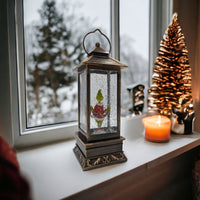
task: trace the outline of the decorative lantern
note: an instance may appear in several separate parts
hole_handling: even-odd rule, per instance
[[[144,90],[145,86],[141,84],[136,83],[136,84],[131,85],[127,87],[127,89],[129,93],[130,98],[132,101],[132,105],[130,109],[129,107],[129,110],[130,112],[135,114],[136,115],[141,115],[143,111],[144,103]]]
[[[109,56],[111,49],[111,44],[107,36],[102,33],[99,29],[93,31],[86,34],[83,40],[83,47],[88,56],[89,57],[82,62],[73,70],[79,71],[78,72],[78,131],[75,136],[76,140],[76,145],[74,149],[74,152],[81,165],[83,170],[87,170],[108,165],[126,161],[127,159],[122,150],[122,146],[124,138],[120,136],[120,112],[121,74],[121,68],[125,68],[127,66]],[[102,48],[101,48],[99,43],[96,43],[96,46],[92,52],[88,53],[84,44],[85,38],[90,34],[95,32],[97,31],[106,38],[110,46],[109,54]]]

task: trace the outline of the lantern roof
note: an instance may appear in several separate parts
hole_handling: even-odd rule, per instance
[[[100,48],[100,44],[98,41],[95,46],[96,46],[88,55],[88,56],[92,55],[101,56],[108,56],[109,54],[109,52],[105,52],[107,51],[101,47]]]
[[[76,67],[75,66],[74,71],[76,71],[81,67],[88,65],[98,66],[101,65],[106,65],[109,69],[109,66],[115,66],[121,68],[127,68],[128,66],[113,58],[109,56],[109,53],[107,52],[102,48],[101,48],[99,43],[96,43],[96,47],[88,54],[88,58],[87,58],[83,61]]]

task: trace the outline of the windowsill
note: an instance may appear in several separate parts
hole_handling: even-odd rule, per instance
[[[129,171],[136,173],[140,172],[162,163],[179,155],[199,145],[200,145],[200,133],[194,133],[190,135],[172,135],[170,141],[167,143],[154,143],[143,140],[144,130],[141,121],[141,117],[139,117],[135,120],[130,119],[126,120],[122,119],[122,135],[126,137],[123,147],[125,154],[128,158],[127,162],[83,172],[80,165],[75,156],[72,150],[75,145],[75,141],[71,140],[26,150],[24,151],[18,151],[17,155],[21,168],[22,172],[28,179],[31,185],[34,199],[60,199],[71,195],[91,187],[125,173]]]

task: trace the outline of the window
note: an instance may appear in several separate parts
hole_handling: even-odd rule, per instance
[[[62,1],[46,0],[33,2],[29,0],[24,0],[23,7],[24,33],[25,75],[25,98],[26,106],[25,110],[26,114],[26,127],[30,128],[38,126],[66,122],[72,122],[77,120],[77,84],[76,75],[72,70],[74,66],[78,65],[84,57],[84,53],[81,48],[82,38],[86,32],[94,27],[98,27],[109,36],[110,18],[110,4],[108,0],[100,1],[93,1],[89,0],[85,1],[77,0],[72,2],[68,0]],[[137,0],[128,0],[120,2],[120,31],[120,59],[129,66],[128,70],[122,71],[122,104],[125,108],[129,102],[128,92],[126,89],[127,86],[136,82],[145,84],[147,89],[148,77],[148,71],[149,17],[149,0],[145,0],[141,1]],[[143,17],[137,18],[140,13],[143,13]]]
[[[27,128],[58,123],[77,121],[77,111],[78,107],[77,94],[77,77],[75,72],[73,72],[73,68],[81,62],[85,55],[82,48],[82,39],[88,30],[100,27],[107,34],[109,34],[109,9],[109,1],[105,0],[101,1],[95,0],[90,0],[84,1],[78,0],[72,1],[66,0],[62,1],[48,0],[33,1],[29,0],[24,0],[23,7],[24,19],[24,45],[25,63],[24,67],[26,76],[25,79],[26,125]],[[100,8],[107,8],[102,11]]]
[[[109,36],[111,34],[112,46],[114,55],[118,60],[117,53],[119,51],[118,44],[119,42],[118,37],[123,38],[122,34],[130,34],[129,30],[123,29],[126,33],[122,32],[123,24],[127,17],[123,14],[126,5],[125,1],[121,1],[120,9],[122,13],[119,12],[119,1],[115,0],[111,0],[111,5],[109,0],[100,1],[96,0],[72,1],[66,0],[62,1],[44,0],[39,0],[32,2],[29,0],[12,0],[5,6],[9,7],[8,20],[9,38],[9,50],[10,80],[11,100],[12,105],[8,108],[13,112],[13,117],[10,123],[12,131],[10,129],[11,137],[14,133],[15,146],[25,145],[25,146],[43,142],[47,140],[52,141],[68,137],[73,135],[76,129],[76,116],[72,114],[76,110],[77,106],[75,102],[76,78],[72,71],[72,66],[76,64],[82,57],[73,56],[68,60],[63,52],[67,51],[64,47],[68,46],[69,54],[73,52],[73,46],[76,42],[81,41],[85,33],[98,27]],[[158,30],[160,25],[156,24],[156,19],[160,19],[158,11],[164,9],[163,2],[159,4],[160,1],[150,1],[150,8],[154,10],[153,16],[157,13],[157,17],[150,21],[150,28],[155,23]],[[53,2],[55,8],[54,13],[60,23],[56,23],[53,19],[55,25],[48,30],[46,26],[48,13],[51,9],[46,5]],[[51,41],[52,45],[47,43],[52,39],[42,37],[46,31],[56,35],[57,39]],[[55,65],[55,69],[49,69],[49,61],[45,59],[49,56]],[[59,76],[62,81],[51,85],[50,79],[54,81],[54,76]],[[70,42],[63,43],[62,37],[67,37],[71,38]],[[122,43],[120,52],[122,59],[126,62],[122,55],[125,52],[129,52],[130,49],[123,52]],[[67,62],[69,71],[65,71],[64,66]],[[71,10],[67,14],[65,10],[73,5]],[[44,49],[49,45],[52,47],[51,50]],[[17,59],[18,73],[16,71],[16,61]],[[40,109],[44,109],[44,113],[39,113]],[[59,48],[52,48],[55,43]],[[17,73],[19,77],[18,84],[16,78]],[[123,23],[119,31],[119,23]],[[67,36],[67,30],[72,31]],[[58,51],[64,54],[57,55]],[[67,98],[68,92],[72,95]],[[49,108],[49,103],[54,106]],[[77,26],[85,24],[80,28]],[[67,26],[72,27],[66,30]],[[59,65],[60,60],[64,61]],[[157,5],[152,8],[152,4]],[[53,15],[49,14],[49,19]],[[55,56],[50,56],[47,52],[51,54]],[[66,84],[66,80],[71,80]],[[103,9],[99,9],[101,5]],[[58,112],[59,108],[61,112]],[[126,15],[130,12],[129,10]]]
[[[120,2],[120,58],[122,62],[127,64],[128,68],[122,71],[122,82],[121,80],[122,88],[121,92],[122,94],[122,108],[126,109],[132,106],[128,104],[131,102],[127,88],[137,84],[143,84],[145,87],[144,92],[148,87],[148,81],[149,75],[148,77],[149,59],[149,0],[125,0]],[[147,95],[145,92],[145,96]]]

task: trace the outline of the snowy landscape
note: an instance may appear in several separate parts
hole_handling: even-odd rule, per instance
[[[38,0],[34,1],[26,0],[24,4],[24,14],[25,56],[26,78],[27,126],[30,127],[45,125],[56,123],[76,121],[78,116],[77,112],[78,106],[77,74],[72,69],[87,57],[82,46],[82,40],[85,34],[90,31],[98,28],[109,37],[110,33],[110,20],[109,9],[110,4],[108,0],[99,1],[97,0],[90,0],[84,1],[78,0],[74,1],[62,0],[57,1],[51,0]],[[148,19],[141,26],[141,22],[136,22],[137,26],[132,25],[132,29],[126,30],[122,25],[129,19],[129,23],[134,21],[123,15],[121,22],[120,37],[120,61],[124,63],[130,67],[122,72],[122,108],[127,108],[130,101],[126,87],[134,83],[144,84],[147,89],[148,75]],[[108,46],[97,34],[96,38],[89,38],[85,47],[90,51],[94,48],[95,43],[99,40],[102,47],[108,50]],[[127,2],[127,7],[130,2],[138,4],[148,11],[144,6],[147,0],[125,0],[123,3]],[[98,10],[99,6],[108,8],[105,12],[94,12]],[[137,34],[134,38],[134,33],[139,29],[138,37],[142,38],[138,44]],[[126,8],[121,6],[122,14]],[[148,13],[145,13],[144,17],[148,18]],[[140,36],[143,31],[143,38]]]

